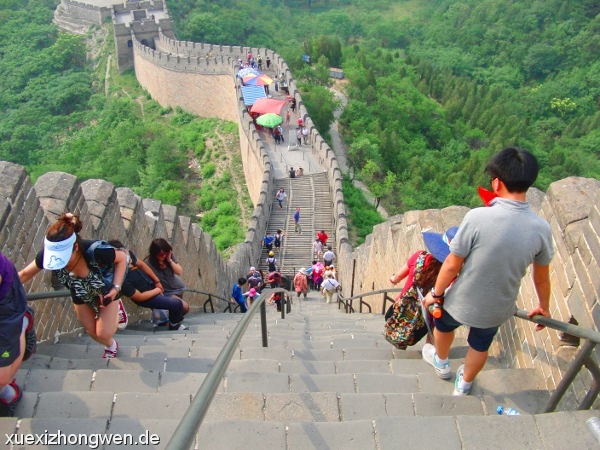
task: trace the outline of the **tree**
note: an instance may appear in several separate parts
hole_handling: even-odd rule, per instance
[[[368,160],[364,167],[360,170],[360,178],[367,186],[375,198],[375,207],[378,207],[382,199],[393,192],[396,181],[396,175],[389,170],[386,172],[372,160]]]

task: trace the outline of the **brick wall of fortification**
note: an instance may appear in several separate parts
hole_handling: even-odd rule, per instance
[[[70,0],[61,0],[61,2],[57,9],[61,15],[67,17],[72,21],[78,21],[84,23],[88,23],[100,25],[111,16],[111,8],[107,7],[101,7],[82,2]]]
[[[538,214],[551,224],[555,248],[555,255],[551,264],[552,297],[551,302],[551,313],[553,318],[567,322],[572,314],[582,326],[597,330],[600,325],[600,305],[598,301],[600,290],[600,184],[598,180],[572,177],[552,183],[546,195],[536,190],[529,190],[528,199]],[[424,247],[421,232],[428,230],[442,232],[449,227],[460,223],[468,209],[463,207],[450,207],[440,210],[411,211],[391,218],[386,222],[375,227],[364,244],[357,248],[340,268],[340,275],[346,296],[350,296],[353,260],[356,264],[354,294],[391,287],[389,277],[402,266],[413,252]],[[533,324],[514,318],[502,327],[491,349],[491,355],[500,359],[507,367],[536,368],[543,376],[550,391],[556,388],[577,349],[573,347],[561,346],[559,332],[547,329],[541,332],[533,332]],[[523,280],[518,301],[518,308],[530,310],[538,303],[530,273]],[[571,393],[573,398],[581,399],[590,385],[589,375],[585,370],[575,383]],[[369,301],[375,312],[382,312],[382,296],[374,296]]]
[[[137,78],[143,88],[147,90],[161,105],[174,107],[179,106],[202,117],[218,117],[226,120],[237,121],[236,95],[235,84],[229,62],[225,60],[214,63],[203,60],[198,61],[191,58],[184,58],[163,53],[142,45],[136,41],[134,52],[134,64]]]
[[[46,229],[64,210],[79,214],[84,224],[81,236],[87,239],[120,239],[140,257],[144,257],[152,239],[162,237],[168,239],[184,269],[183,279],[188,287],[215,294],[228,300],[231,287],[230,280],[247,269],[247,261],[240,267],[237,262],[250,253],[252,245],[241,244],[235,257],[227,263],[222,260],[212,240],[188,217],[178,215],[175,207],[153,200],[141,198],[127,188],[115,189],[113,184],[102,180],[90,180],[80,183],[74,176],[60,172],[52,172],[42,175],[33,186],[23,167],[0,160],[0,250],[13,261],[18,270],[31,262],[42,247]],[[58,334],[74,331],[80,327],[69,298],[34,301],[38,339],[42,341],[54,339]],[[49,272],[43,271],[26,284],[27,292],[43,292],[52,291],[52,278]],[[128,300],[124,300],[131,320],[136,320],[149,317],[149,310],[138,307]],[[202,295],[186,294],[186,300],[191,304],[194,311],[199,311],[208,296]],[[223,310],[225,304],[216,302],[217,310]]]

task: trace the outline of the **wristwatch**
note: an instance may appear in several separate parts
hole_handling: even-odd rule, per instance
[[[433,298],[436,299],[444,298],[444,294],[438,295],[435,294],[435,289],[433,286],[430,291]]]
[[[121,285],[117,284],[113,284],[113,288],[117,290],[118,293],[121,292]]]

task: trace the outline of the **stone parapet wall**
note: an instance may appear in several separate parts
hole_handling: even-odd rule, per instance
[[[553,318],[566,322],[573,315],[583,327],[597,329],[600,325],[600,306],[598,302],[600,291],[600,180],[572,177],[553,183],[545,195],[533,188],[528,195],[528,200],[536,212],[551,224],[555,248],[555,255],[551,264],[552,297],[551,312]],[[421,232],[430,230],[443,233],[449,226],[459,225],[468,209],[464,207],[450,207],[440,210],[410,211],[402,215],[392,217],[386,222],[375,227],[364,244],[357,248],[339,268],[345,295],[349,296],[352,289],[352,268],[355,263],[354,295],[391,287],[389,279],[405,262],[414,251],[425,248]],[[502,327],[490,351],[492,356],[499,358],[506,367],[535,368],[542,374],[549,390],[555,389],[577,349],[562,345],[556,330],[533,331],[532,323],[513,318]],[[530,310],[538,303],[530,273],[523,280],[517,304],[520,309]],[[589,386],[589,375],[584,371],[575,384],[572,394],[580,400]],[[383,306],[382,295],[366,298],[375,313],[381,313]]]
[[[158,237],[166,238],[174,247],[174,252],[184,268],[183,280],[189,288],[212,293],[229,300],[230,274],[240,271],[235,263],[227,264],[220,256],[213,242],[189,217],[179,216],[175,207],[164,205],[155,200],[144,200],[127,188],[115,189],[113,184],[102,180],[88,180],[80,183],[73,175],[60,172],[50,172],[41,176],[33,186],[23,167],[0,160],[0,231],[0,250],[11,259],[19,270],[26,266],[43,246],[43,241],[47,227],[56,220],[64,210],[79,214],[84,226],[80,236],[87,239],[119,239],[139,257],[145,257],[151,240]],[[39,341],[52,340],[58,335],[81,328],[68,297],[34,301],[36,313],[36,328]],[[44,292],[53,291],[53,282],[51,272],[43,271],[26,284],[27,292]],[[124,300],[132,321],[149,317],[149,310],[138,307],[128,300]],[[207,295],[186,294],[186,298],[195,312],[200,311]],[[216,302],[217,309],[222,310],[226,304]]]

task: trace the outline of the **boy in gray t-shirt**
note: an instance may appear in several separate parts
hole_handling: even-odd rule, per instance
[[[528,314],[549,316],[550,289],[549,265],[553,255],[552,235],[549,224],[534,213],[526,201],[526,192],[538,176],[538,163],[534,156],[525,150],[508,147],[495,155],[484,170],[490,175],[493,191],[498,197],[491,202],[490,207],[476,208],[467,213],[450,245],[451,252],[442,267],[434,288],[425,298],[426,306],[444,298],[442,318],[435,320],[435,346],[426,343],[423,349],[423,359],[434,367],[439,377],[447,379],[451,377],[448,357],[456,328],[462,324],[470,327],[468,339],[469,347],[464,365],[459,368],[456,375],[454,395],[467,395],[474,379],[486,363],[489,347],[500,325],[510,318],[516,312],[516,300],[521,281],[529,265],[533,264],[533,280],[540,304]],[[456,277],[451,289],[445,291]],[[544,328],[538,325],[537,330]]]

